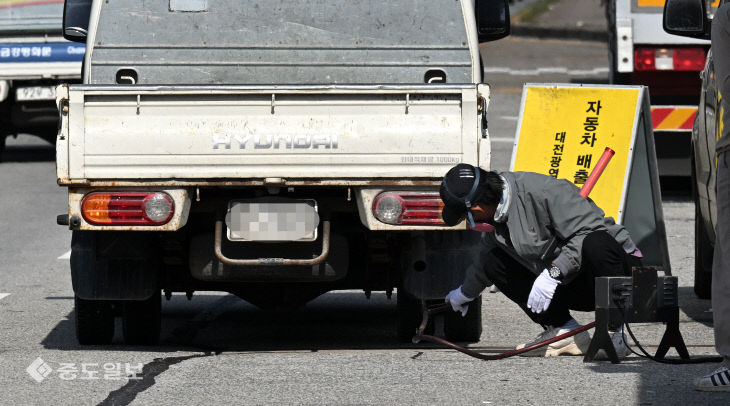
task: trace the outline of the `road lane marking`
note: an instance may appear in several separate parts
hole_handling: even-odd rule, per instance
[[[71,254],[71,250],[68,251],[57,258],[57,259],[62,260],[66,259],[70,259]]]
[[[534,69],[515,69],[508,67],[487,67],[483,70],[485,74],[506,74],[512,76],[533,76],[545,74],[566,74],[576,76],[606,74],[609,72],[609,68],[605,67],[599,67],[584,69],[570,69],[567,67],[542,67]]]
[[[490,137],[490,139],[492,142],[503,143],[512,143],[514,142],[514,138],[504,137]]]
[[[0,293],[0,300],[10,295],[10,293]]]
[[[500,119],[513,121],[517,121],[518,120],[518,116],[500,116]]]

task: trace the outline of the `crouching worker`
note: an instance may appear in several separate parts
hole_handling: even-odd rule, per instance
[[[454,310],[466,314],[469,302],[491,283],[495,284],[507,297],[521,307],[534,322],[544,329],[533,341],[516,347],[522,348],[581,327],[570,314],[570,310],[591,311],[595,309],[595,278],[603,276],[629,276],[632,266],[641,266],[640,252],[623,226],[618,225],[590,200],[582,197],[577,187],[570,182],[535,173],[523,172],[490,172],[465,164],[458,164],[447,173],[441,184],[440,195],[445,205],[442,212],[445,223],[451,227],[466,219],[468,228],[483,232],[480,246],[461,286],[448,294],[446,298]],[[531,356],[581,355],[587,352],[591,336],[585,331],[522,355]],[[610,334],[619,356],[626,356],[629,351],[624,341],[622,328],[618,326]],[[560,242],[555,252],[550,253],[544,263],[539,259],[541,252],[554,235]],[[597,355],[606,357],[602,349]]]

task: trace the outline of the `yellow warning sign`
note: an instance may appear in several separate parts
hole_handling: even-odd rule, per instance
[[[616,153],[589,196],[603,209],[606,215],[618,220],[632,146],[635,118],[640,95],[640,88],[619,88],[563,87],[539,85],[527,85],[523,94],[523,103],[517,143],[513,152],[511,170],[536,172],[562,179],[566,179],[581,187],[598,161],[606,147],[613,149]]]

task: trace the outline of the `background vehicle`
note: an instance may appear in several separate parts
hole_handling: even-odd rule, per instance
[[[711,294],[711,275],[717,216],[716,211],[716,171],[715,146],[720,133],[721,118],[720,109],[720,96],[715,78],[712,54],[710,49],[705,67],[701,74],[701,95],[699,101],[699,112],[693,126],[691,148],[693,195],[695,203],[695,292],[700,298],[709,299]],[[710,17],[706,4],[701,0],[669,0],[665,6],[664,27],[669,33],[695,38],[710,38]],[[694,14],[689,11],[700,11]],[[681,25],[675,25],[681,21]]]
[[[81,75],[81,63],[85,49],[84,45],[66,41],[62,36],[62,22],[63,0],[37,1],[5,1],[0,6],[0,154],[4,148],[7,136],[28,133],[41,137],[54,144],[58,128],[58,111],[55,104],[55,96],[56,86],[60,83],[79,83]]]
[[[700,87],[699,73],[704,67],[709,41],[704,39],[671,35],[664,32],[661,25],[663,0],[606,0],[606,15],[609,32],[609,79],[611,84],[640,85],[650,86],[654,133],[660,176],[690,176],[689,140],[697,110]]]
[[[81,344],[104,344],[112,339],[115,315],[121,315],[127,343],[153,343],[159,338],[160,292],[228,291],[262,308],[299,306],[329,290],[356,289],[391,292],[398,288],[399,338],[409,341],[420,319],[420,300],[440,300],[459,283],[480,234],[443,226],[437,189],[444,173],[458,161],[489,167],[490,149],[486,123],[488,87],[482,84],[478,42],[507,36],[509,19],[507,1],[364,1],[330,2],[295,0],[286,3],[231,0],[150,2],[139,0],[97,1],[67,0],[64,24],[66,38],[87,42],[83,85],[61,86],[57,97],[63,119],[57,142],[57,172],[59,184],[69,188],[69,212],[58,220],[73,229],[71,269],[75,297],[77,335]],[[477,300],[466,318],[450,317],[445,324],[446,335],[455,340],[476,341],[481,333],[481,302]]]

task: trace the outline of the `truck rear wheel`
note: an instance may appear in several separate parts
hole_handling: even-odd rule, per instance
[[[461,313],[449,311],[443,314],[445,318],[444,330],[446,338],[451,341],[462,342],[479,342],[482,331],[482,327],[481,312],[482,314],[481,296],[478,296],[473,302],[469,303],[469,309],[466,316],[462,317]],[[397,296],[398,316],[397,334],[399,341],[406,343],[410,343],[417,329],[422,321],[422,310],[420,301],[404,292],[400,292]],[[434,330],[432,319],[423,334],[433,334]]]
[[[397,336],[399,341],[405,343],[411,343],[414,335],[422,320],[422,311],[420,301],[406,293],[404,290],[400,289],[397,293]],[[431,322],[426,330],[432,330]],[[426,331],[427,334],[432,331]]]
[[[75,309],[76,335],[79,344],[84,345],[106,345],[111,343],[114,333],[114,316],[110,302],[101,300],[84,300],[75,295],[74,299]]]
[[[712,272],[713,252],[713,247],[707,234],[702,217],[696,172],[694,148],[690,153],[691,159],[691,172],[692,194],[695,207],[695,259],[694,288],[695,294],[701,299],[711,299],[711,293]]]
[[[138,301],[123,301],[122,317],[123,336],[126,344],[133,345],[153,345],[159,343],[161,319],[161,295],[159,289],[149,299]]]
[[[469,303],[467,314],[462,317],[461,313],[455,312],[448,312],[446,316],[445,327],[446,338],[451,341],[462,342],[479,342],[482,331],[482,305],[481,296],[478,297]]]
[[[713,249],[706,232],[703,221],[701,217],[701,213],[696,200],[695,205],[695,261],[694,288],[695,294],[702,299],[711,299],[711,294],[712,270]]]

